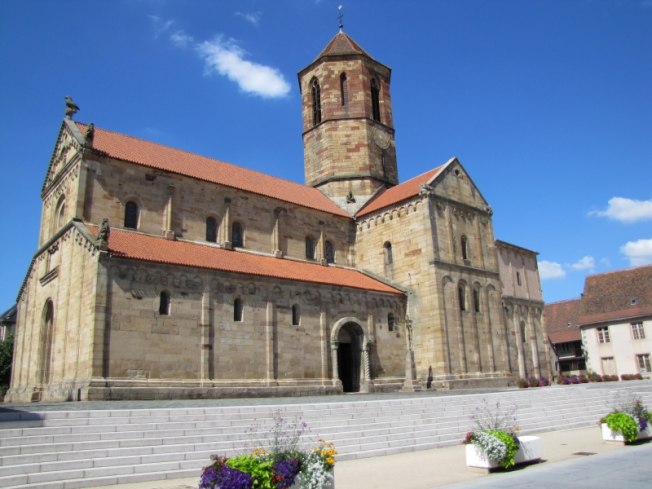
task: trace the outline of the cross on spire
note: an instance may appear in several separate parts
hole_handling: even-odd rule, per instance
[[[338,8],[339,14],[338,12],[339,27],[339,31],[342,32],[343,32],[343,26],[344,28],[343,21],[343,15],[344,17],[343,10],[343,5],[339,5]]]

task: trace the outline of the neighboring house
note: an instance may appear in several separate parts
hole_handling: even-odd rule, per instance
[[[16,317],[17,309],[16,304],[0,315],[0,342],[4,342],[9,336],[13,336],[15,333]]]
[[[652,371],[651,365],[652,347],[652,265],[595,275],[586,278],[579,321],[588,369],[599,374],[620,375],[625,374],[642,373],[649,376]]]
[[[546,304],[544,309],[545,325],[551,345],[555,355],[555,364],[553,370],[556,375],[560,374],[568,376],[573,375],[586,374],[586,364],[583,349],[579,321],[581,299],[575,299]]]
[[[373,58],[341,31],[299,75],[302,102],[305,185],[71,120],[77,108],[69,99],[41,192],[43,206],[39,245],[18,295],[18,323],[10,401],[39,401],[325,394],[360,391],[513,385],[524,374],[548,376],[536,254],[494,239],[491,208],[457,158],[399,184],[390,91],[390,69]]]

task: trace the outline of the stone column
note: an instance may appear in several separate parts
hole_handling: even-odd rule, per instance
[[[539,339],[537,333],[539,329],[537,326],[538,320],[535,316],[537,312],[531,309],[529,315],[532,334],[531,336],[532,340],[531,346],[534,374],[539,378],[541,377],[541,373],[539,357]]]
[[[328,369],[328,344],[329,338],[326,319],[326,313],[324,305],[322,303],[319,318],[320,322],[321,342],[321,376],[324,380],[329,378]]]
[[[281,215],[284,211],[284,208],[278,207],[273,210],[274,216],[274,225],[272,235],[272,254],[278,258],[282,258],[284,254],[282,248],[281,225]]]
[[[316,249],[317,255],[315,259],[323,265],[327,264],[325,253],[325,240],[324,221],[319,221],[319,226],[320,232],[319,237],[319,241],[317,245],[317,251]]]
[[[224,209],[222,219],[219,230],[220,242],[224,248],[228,249],[232,249],[231,234],[231,223],[230,214],[231,198],[224,198]]]
[[[361,350],[361,358],[360,381],[360,392],[364,393],[373,392],[373,385],[370,378],[370,374],[369,353],[370,344],[368,343],[363,344]]]
[[[167,188],[168,192],[168,199],[165,216],[165,227],[164,234],[165,238],[171,240],[175,239],[175,233],[173,229],[173,196],[175,192],[175,188],[173,184],[169,184]]]
[[[278,375],[277,371],[276,332],[276,304],[272,301],[268,301],[266,307],[266,321],[265,325],[266,341],[266,377],[267,385],[275,385]]]
[[[334,341],[331,345],[331,350],[332,370],[333,374],[332,375],[332,385],[336,387],[342,387],[341,380],[339,379],[338,364],[338,342]]]
[[[200,378],[202,381],[211,379],[212,344],[211,341],[211,302],[210,291],[209,289],[205,289],[202,295],[202,305],[200,321],[200,338],[201,342],[200,361]]]

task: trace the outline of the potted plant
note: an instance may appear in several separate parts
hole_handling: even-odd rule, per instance
[[[489,409],[485,401],[474,416],[475,424],[473,431],[468,432],[463,442],[466,446],[466,463],[468,467],[480,468],[490,470],[501,467],[508,470],[518,464],[532,462],[540,460],[543,454],[543,445],[540,437],[532,436],[517,436],[518,430],[515,417],[516,405],[503,411],[498,400],[494,409]]]
[[[600,421],[603,440],[610,441],[619,442],[627,444],[644,439],[652,438],[652,412],[647,410],[640,397],[635,395],[629,394],[627,398],[614,407],[613,411],[605,416]]]

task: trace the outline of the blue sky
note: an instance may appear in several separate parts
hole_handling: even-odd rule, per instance
[[[37,244],[41,187],[64,112],[64,97],[69,94],[81,108],[76,120],[227,161],[292,180],[303,182],[300,101],[296,73],[310,63],[337,31],[338,5],[344,3],[344,30],[375,58],[392,68],[392,98],[400,180],[407,180],[457,155],[493,208],[496,238],[538,251],[545,300],[549,302],[580,296],[585,275],[652,263],[652,0],[611,1],[587,0],[460,0],[456,1],[322,0],[191,0],[38,1],[0,2],[0,107],[0,168],[3,183],[0,252],[3,279],[0,291],[0,311],[12,306]]]

